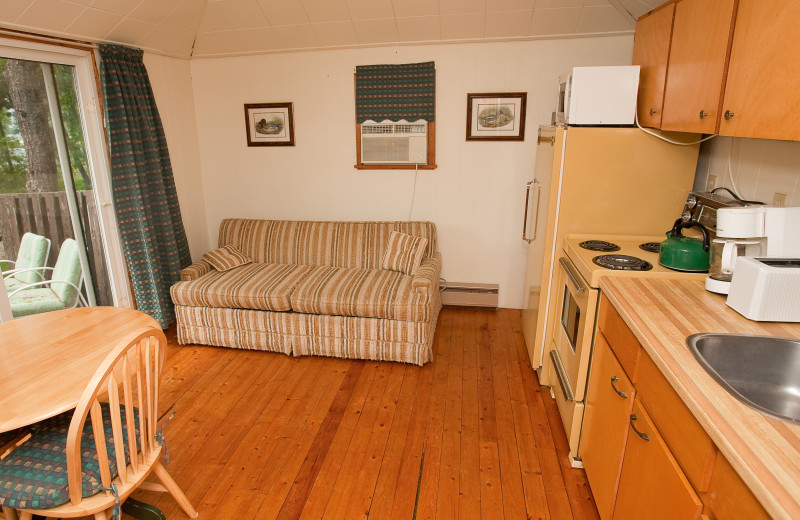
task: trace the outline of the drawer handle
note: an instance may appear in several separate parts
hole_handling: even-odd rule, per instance
[[[706,117],[710,116],[710,113],[703,110],[701,110],[699,114],[700,119],[704,119]]]
[[[611,379],[611,385],[613,389],[619,396],[623,398],[627,398],[627,393],[621,391],[616,388],[615,383],[616,382],[620,379],[616,376],[612,376]]]
[[[631,414],[630,417],[630,426],[639,437],[646,441],[650,440],[648,435],[644,433],[639,431],[635,426],[633,422],[637,420],[637,418],[636,414]]]
[[[724,117],[727,120],[729,120],[736,115],[736,114],[730,111],[731,110],[726,110]]]

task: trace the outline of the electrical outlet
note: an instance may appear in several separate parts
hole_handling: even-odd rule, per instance
[[[785,206],[786,199],[787,195],[783,193],[776,192],[774,195],[772,205],[780,207]]]
[[[713,175],[708,175],[706,187],[706,191],[710,192],[714,190],[717,186],[717,176]]]

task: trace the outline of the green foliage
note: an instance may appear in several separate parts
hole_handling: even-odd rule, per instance
[[[66,137],[69,160],[74,184],[76,190],[92,189],[91,181],[85,147],[83,129],[73,67],[62,65],[52,65]],[[0,57],[0,193],[22,193],[26,191],[27,156],[9,94],[5,75],[6,59]],[[58,186],[59,192],[64,190],[64,179],[59,177]]]

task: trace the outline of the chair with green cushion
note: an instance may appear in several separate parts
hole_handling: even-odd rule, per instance
[[[79,306],[87,306],[87,303],[80,291],[83,281],[83,275],[77,243],[72,239],[66,239],[62,245],[54,268],[45,267],[40,269],[53,271],[50,279],[16,286],[9,294],[9,299],[14,317],[24,316]]]
[[[1,259],[0,262],[7,268],[3,273],[3,277],[7,290],[11,291],[24,284],[32,283],[45,280],[43,269],[47,264],[51,245],[51,241],[43,236],[28,232],[22,235],[16,261]],[[13,268],[7,269],[10,264]]]

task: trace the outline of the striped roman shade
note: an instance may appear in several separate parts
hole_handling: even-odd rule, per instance
[[[204,254],[203,259],[213,266],[217,271],[224,272],[239,266],[247,264],[252,261],[240,252],[237,248],[228,245],[219,248],[213,251]]]
[[[395,231],[392,231],[383,258],[381,268],[385,270],[389,270],[401,272],[413,276],[419,266],[425,251],[428,242],[426,238],[413,236]]]
[[[385,119],[393,121],[405,120],[410,122],[422,119],[429,122],[435,121],[435,62],[430,62],[407,64],[392,64],[361,66],[356,67],[355,81],[356,85],[356,119],[359,124],[367,120],[379,122]]]

